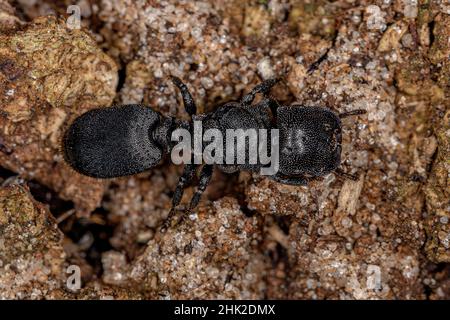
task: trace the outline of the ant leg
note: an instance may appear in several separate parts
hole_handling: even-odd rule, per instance
[[[354,110],[342,113],[339,114],[339,118],[344,118],[348,117],[353,116],[364,114],[368,111],[361,109],[357,109],[355,110]]]
[[[253,88],[250,93],[247,94],[242,98],[241,103],[244,105],[250,105],[253,101],[254,100],[257,93],[262,93],[265,95],[269,92],[272,87],[277,84],[280,80],[279,78],[273,78],[264,81]]]
[[[271,96],[266,96],[266,97],[268,101],[269,107],[274,118],[276,119],[277,114],[277,110],[280,106],[279,102],[274,98]]]
[[[178,87],[181,92],[181,93],[183,100],[185,109],[187,113],[191,116],[196,114],[197,112],[197,108],[195,103],[187,87],[178,77],[172,76],[171,77],[172,81],[174,85]]]
[[[280,175],[277,173],[278,174],[268,177],[275,181],[283,184],[301,186],[306,186],[308,182],[308,179],[303,176],[290,177],[282,175]]]
[[[184,166],[184,171],[181,177],[180,177],[173,196],[172,201],[172,207],[161,229],[161,232],[165,232],[170,226],[174,216],[176,207],[178,206],[182,198],[184,191],[186,187],[192,180],[195,175],[196,170],[199,165],[188,164]]]
[[[350,174],[343,171],[342,169],[338,168],[335,171],[336,174],[346,179],[352,180],[353,181],[357,181],[359,177],[357,174]]]
[[[188,214],[194,209],[195,209],[199,202],[201,198],[201,196],[209,184],[213,173],[213,165],[205,164],[200,173],[199,184],[196,191],[191,200],[187,214]]]
[[[255,118],[260,120],[264,123],[265,127],[266,127],[270,128],[272,123],[273,118],[275,118],[276,114],[276,107],[273,105],[275,104],[274,100],[269,99],[265,99],[260,102],[260,103],[253,105],[249,105],[244,107],[247,111],[251,113]],[[270,115],[272,114],[273,116]]]

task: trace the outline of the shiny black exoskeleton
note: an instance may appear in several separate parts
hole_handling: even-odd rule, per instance
[[[174,84],[180,89],[186,111],[191,117],[191,121],[184,121],[164,116],[148,107],[139,105],[131,105],[94,109],[78,117],[66,132],[63,141],[63,150],[66,161],[78,172],[96,178],[111,178],[135,174],[149,169],[160,163],[165,155],[169,154],[175,144],[171,140],[172,132],[179,127],[192,131],[192,120],[201,120],[205,129],[215,128],[223,132],[224,138],[226,129],[279,129],[279,171],[268,177],[280,183],[295,185],[306,185],[309,180],[334,172],[353,178],[339,170],[341,151],[341,118],[364,113],[361,109],[337,115],[329,109],[318,107],[307,107],[299,105],[280,106],[276,100],[268,96],[269,89],[277,83],[276,79],[267,80],[258,85],[239,102],[228,103],[207,114],[197,115],[197,108],[187,87],[178,78],[172,77]],[[186,164],[173,196],[171,211],[164,227],[166,229],[182,197],[184,189],[191,183],[200,165],[194,164]],[[188,212],[196,207],[203,192],[209,183],[213,170],[213,164],[204,164],[200,172],[199,185],[188,208]],[[259,163],[253,164],[218,164],[219,169],[225,172],[234,172],[240,170],[258,171],[263,165]],[[259,103],[252,105],[257,93],[262,93],[264,97]]]

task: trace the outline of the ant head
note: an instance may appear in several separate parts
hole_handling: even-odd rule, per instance
[[[309,174],[313,176],[321,176],[336,169],[340,163],[341,145],[341,122],[339,117],[328,109],[317,107],[292,106],[288,107],[282,107],[278,109],[277,121],[280,132],[280,171],[287,175],[305,174]]]

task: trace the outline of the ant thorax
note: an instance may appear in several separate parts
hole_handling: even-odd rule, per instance
[[[171,137],[171,142],[176,142],[171,151],[171,159],[174,164],[187,164],[234,165],[256,165],[260,166],[260,175],[273,175],[278,171],[279,165],[279,130],[275,128],[271,129],[260,128],[236,129],[226,129],[225,134],[217,128],[208,128],[203,131],[203,122],[198,120],[194,120],[192,132],[185,128],[178,128],[173,131]]]

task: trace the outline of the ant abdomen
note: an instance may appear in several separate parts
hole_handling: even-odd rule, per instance
[[[94,109],[77,118],[66,132],[63,139],[63,152],[66,160],[77,172],[96,178],[110,178],[136,174],[145,171],[159,163],[163,154],[162,148],[154,142],[151,136],[152,130],[160,121],[161,115],[150,108],[139,105],[127,105],[107,108]]]

